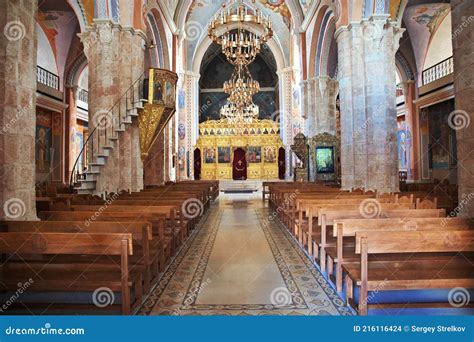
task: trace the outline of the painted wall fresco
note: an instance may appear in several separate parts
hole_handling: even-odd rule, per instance
[[[442,21],[450,12],[450,4],[425,4],[423,5],[417,5],[407,8],[404,14],[403,21],[407,28],[411,37],[416,37],[416,39],[411,39],[412,44],[417,66],[417,69],[421,71],[423,68],[424,62],[429,45],[433,35]]]
[[[448,116],[454,109],[454,100],[450,100],[429,107],[427,108],[429,135],[429,149],[430,167],[434,170],[438,169],[441,170],[447,170],[453,162],[452,161],[455,157],[455,152],[456,146],[454,146],[456,139],[452,139],[451,136],[455,136],[455,132],[448,124]]]

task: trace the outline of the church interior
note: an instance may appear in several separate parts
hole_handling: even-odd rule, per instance
[[[10,0],[0,2],[0,315],[474,315],[474,121],[474,0]]]

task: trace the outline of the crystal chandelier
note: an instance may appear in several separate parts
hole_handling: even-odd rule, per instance
[[[229,62],[234,65],[247,65],[253,62],[260,51],[261,45],[256,35],[250,32],[239,29],[236,31],[225,33],[222,37],[221,43],[223,52]]]
[[[253,79],[248,69],[247,65],[237,65],[232,74],[231,79],[225,82],[223,86],[224,92],[229,95],[229,102],[233,103],[238,107],[242,108],[251,104],[253,96],[260,91],[260,86],[258,82]]]
[[[242,122],[251,123],[253,119],[258,118],[259,112],[259,107],[252,103],[246,107],[240,108],[235,105],[234,103],[229,103],[220,108],[220,113],[221,117],[226,118],[229,122],[233,123],[237,123]]]
[[[224,6],[220,13],[215,15],[208,28],[208,36],[216,43],[222,45],[222,50],[229,62],[234,65],[249,64],[252,62],[260,51],[261,45],[269,40],[273,35],[272,25],[269,16],[265,17],[262,15],[261,11],[257,9],[253,10],[246,7],[241,0],[234,2],[239,4],[228,8]],[[243,27],[257,26],[262,33],[256,35]],[[237,30],[231,30],[234,25],[237,25]],[[217,31],[226,31],[226,33],[221,34]],[[255,0],[251,1],[255,4]]]

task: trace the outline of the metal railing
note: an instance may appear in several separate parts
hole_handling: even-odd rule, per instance
[[[37,66],[37,82],[47,86],[54,89],[59,90],[59,76],[39,66]]]
[[[88,103],[88,91],[84,89],[80,88],[82,89],[79,89],[77,97],[78,100],[84,102],[84,103]]]
[[[146,101],[144,94],[145,77],[149,74],[146,72],[139,77],[115,103],[110,110],[103,113],[94,113],[94,118],[91,123],[93,126],[91,131],[80,152],[75,161],[70,178],[69,184],[72,189],[78,181],[84,179],[86,170],[79,170],[80,161],[84,154],[86,158],[87,169],[91,169],[94,165],[96,157],[104,156],[104,148],[110,146],[110,139],[118,138],[118,133],[116,130],[124,128],[124,122],[130,117],[129,110],[133,109],[138,102],[142,101]]]
[[[453,73],[454,69],[453,57],[452,56],[423,71],[422,76],[422,85],[426,85],[452,73]]]

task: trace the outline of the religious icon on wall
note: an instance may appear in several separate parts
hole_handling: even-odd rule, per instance
[[[48,172],[49,170],[50,153],[49,153],[51,146],[51,128],[43,126],[36,126],[36,161],[37,171],[44,172]]]
[[[398,131],[398,152],[399,166],[399,170],[406,170],[407,166],[407,144],[406,133],[403,129],[403,131]]]
[[[180,140],[184,140],[185,138],[185,125],[182,123],[181,122],[178,126],[178,136]]]
[[[276,158],[276,151],[275,147],[271,146],[266,146],[264,149],[264,161],[267,163],[274,163]]]
[[[154,89],[153,98],[154,102],[157,101],[163,101],[163,96],[161,83],[157,82],[154,85]]]
[[[247,152],[247,159],[249,163],[260,163],[262,159],[261,158],[261,147],[259,146],[249,146]]]
[[[334,163],[334,148],[332,147],[317,147],[316,150],[316,169],[317,173],[333,173],[335,172]]]
[[[167,81],[166,84],[165,94],[166,102],[168,103],[172,103],[174,100],[174,92],[173,85],[170,83],[172,82]]]
[[[215,163],[215,148],[205,148],[204,151],[204,157],[205,163]]]
[[[180,90],[179,92],[178,99],[178,104],[180,109],[183,109],[185,106],[185,97],[186,95],[184,90]]]
[[[230,147],[218,147],[218,163],[230,163]]]

